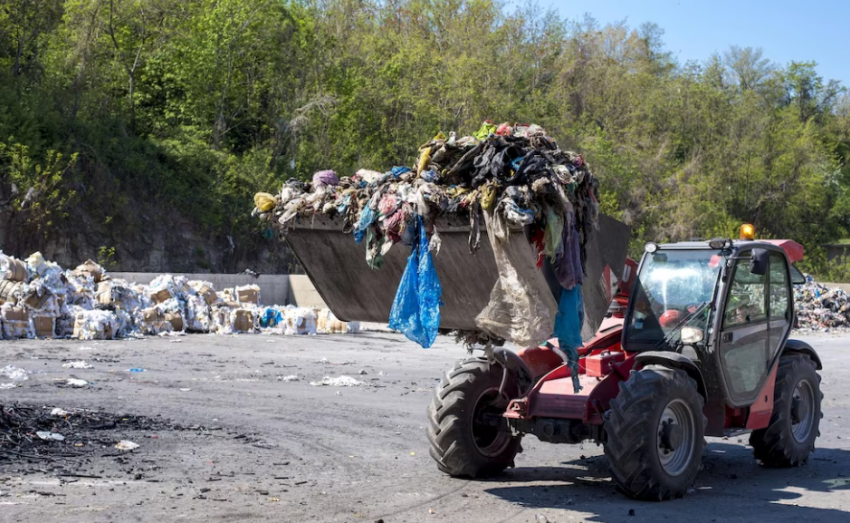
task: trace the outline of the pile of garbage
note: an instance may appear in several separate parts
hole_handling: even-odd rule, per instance
[[[185,276],[161,275],[146,285],[111,278],[101,266],[90,260],[72,270],[63,270],[58,264],[48,261],[38,251],[23,261],[0,253],[0,339],[69,337],[88,340],[188,333],[211,333],[215,334],[258,333],[283,335],[357,332],[359,324],[339,322],[330,311],[291,306],[262,306],[258,285],[246,285],[217,291],[210,282],[189,280]]]
[[[398,166],[382,172],[362,168],[350,176],[338,177],[334,171],[315,172],[311,183],[289,179],[277,194],[256,193],[254,215],[276,223],[283,233],[299,221],[308,225],[315,214],[339,218],[343,232],[352,235],[357,244],[365,243],[365,258],[370,268],[379,269],[387,252],[399,242],[412,249],[390,316],[390,326],[426,348],[433,343],[440,321],[440,298],[442,290],[430,256],[439,252],[441,241],[436,225],[438,217],[450,215],[469,221],[469,252],[475,254],[480,247],[482,222],[495,252],[499,276],[488,306],[477,316],[476,325],[489,337],[529,346],[550,338],[554,329],[563,347],[581,347],[582,302],[581,289],[585,273],[586,246],[598,218],[597,182],[581,155],[561,149],[541,126],[505,123],[498,126],[487,120],[476,134],[459,138],[455,132],[438,134],[420,147],[413,166]],[[559,293],[535,293],[528,272],[535,264],[556,279]],[[533,244],[530,262],[513,260],[503,246],[513,238]],[[526,234],[510,234],[510,230],[524,229]]]
[[[850,328],[850,295],[841,288],[830,288],[813,280],[811,276],[806,275],[806,284],[794,285],[794,299],[797,322],[796,328],[817,331],[822,331],[832,329]]]

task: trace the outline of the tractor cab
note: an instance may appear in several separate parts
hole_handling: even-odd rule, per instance
[[[624,320],[621,348],[628,353],[664,352],[669,351],[681,354],[694,362],[701,372],[706,388],[714,389],[727,405],[734,408],[752,405],[769,378],[770,370],[785,344],[794,322],[793,283],[803,283],[802,276],[791,263],[791,257],[802,251],[798,244],[789,241],[771,242],[744,239],[739,241],[721,240],[667,244],[647,244]]]

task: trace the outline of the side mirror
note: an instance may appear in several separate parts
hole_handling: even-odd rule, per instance
[[[767,273],[769,260],[769,251],[766,249],[753,249],[751,256],[749,269],[752,274],[757,275],[763,275]]]

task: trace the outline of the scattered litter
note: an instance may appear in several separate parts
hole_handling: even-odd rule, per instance
[[[317,361],[319,362],[316,363],[320,363],[325,364],[329,363],[329,362],[328,358],[324,357]]]
[[[63,364],[62,367],[68,369],[94,369],[93,365],[89,364],[83,360],[78,361],[73,361]]]
[[[11,389],[17,387],[17,384],[13,383],[4,383],[0,384],[0,390],[9,389]]]
[[[338,396],[342,396],[342,392],[340,391],[336,391],[335,395],[336,394]]]
[[[51,410],[50,415],[55,416],[66,416],[70,414],[66,411],[58,407]]]
[[[179,390],[182,392],[188,392],[192,390],[191,388],[180,388]]]
[[[85,380],[74,378],[69,378],[66,382],[67,385],[76,388],[85,387],[90,383]]]
[[[127,372],[135,373],[139,373],[147,371],[143,368],[131,368],[127,370],[129,371]]]
[[[535,518],[538,523],[549,523],[549,522],[548,518],[544,515],[539,513],[535,515]]]
[[[183,340],[179,339],[174,339],[176,340],[170,340],[170,343],[182,343]]]
[[[88,351],[95,350],[95,347],[87,346],[83,346],[79,347],[80,352],[81,351]]]
[[[367,375],[367,371],[365,369],[361,369],[358,374],[361,375]]]
[[[290,382],[295,382],[300,381],[300,380],[299,376],[295,375],[290,375],[286,376],[279,376],[278,379],[279,381]]]
[[[432,514],[436,514],[435,513],[434,509],[429,509],[429,514],[434,515]]]
[[[65,437],[61,434],[47,431],[37,431],[36,434],[39,438],[43,440],[64,441]]]
[[[133,450],[139,448],[138,444],[128,440],[120,440],[114,447],[120,450],[128,450],[126,451]]]
[[[326,376],[321,381],[315,382],[310,382],[310,385],[315,386],[349,387],[362,385],[364,383],[351,377],[342,375],[336,378]]]
[[[0,377],[5,377],[12,380],[13,382],[24,381],[28,379],[28,371],[11,365],[9,365],[3,368],[0,368]]]

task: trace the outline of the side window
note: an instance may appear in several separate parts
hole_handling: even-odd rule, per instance
[[[767,305],[766,301],[767,281],[766,275],[756,275],[751,273],[749,269],[750,251],[742,251],[735,263],[729,294],[724,315],[724,328],[753,323],[767,319]]]
[[[770,267],[769,271],[770,279],[769,315],[770,319],[790,319],[789,310],[790,298],[787,263],[785,259],[781,254],[775,253],[771,253],[770,258]]]

